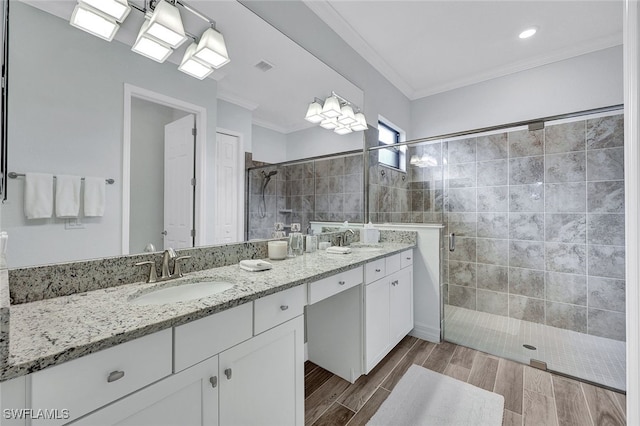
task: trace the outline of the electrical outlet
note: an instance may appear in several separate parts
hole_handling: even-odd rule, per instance
[[[65,224],[65,229],[69,230],[78,229],[85,229],[85,225],[81,220],[80,218],[67,218]]]

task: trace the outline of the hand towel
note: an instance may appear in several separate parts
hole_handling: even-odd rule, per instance
[[[328,253],[335,254],[348,254],[352,252],[351,248],[347,247],[332,246],[326,249],[327,254]]]
[[[49,174],[33,173],[25,173],[25,188],[24,209],[27,219],[32,219],[51,218],[53,210],[53,175]]]
[[[106,202],[106,190],[105,192],[106,182],[104,177],[85,177],[84,198],[84,216],[103,216]]]
[[[67,217],[78,217],[80,206],[80,192],[81,180],[80,176],[58,175],[56,177],[56,193],[55,206],[56,216],[60,218]]]
[[[240,268],[251,272],[262,271],[272,269],[273,265],[271,263],[261,260],[242,260],[239,264]]]

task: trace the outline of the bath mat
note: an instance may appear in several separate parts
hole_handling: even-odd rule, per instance
[[[501,426],[504,406],[504,399],[502,395],[496,394],[413,364],[403,376],[391,393],[367,424],[367,426],[387,426],[391,425],[404,426],[464,425],[491,426]]]

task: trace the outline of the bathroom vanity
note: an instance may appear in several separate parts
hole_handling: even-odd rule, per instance
[[[255,424],[304,425],[304,311],[307,306],[307,334],[309,359],[351,381],[368,372],[413,327],[412,268],[414,242],[382,244],[373,248],[355,248],[351,254],[340,255],[318,252],[275,263],[273,270],[256,273],[241,271],[237,264],[195,272],[174,281],[178,285],[215,279],[235,283],[233,288],[203,299],[158,305],[135,305],[131,300],[166,283],[147,284],[137,283],[11,306],[11,354],[0,384],[3,425],[119,424],[124,425],[190,424],[199,425]],[[14,419],[21,413],[33,420]]]

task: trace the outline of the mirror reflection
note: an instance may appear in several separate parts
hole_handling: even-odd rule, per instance
[[[363,103],[362,91],[237,2],[192,2],[217,22],[217,29],[224,34],[231,62],[201,81],[176,70],[187,42],[162,65],[130,51],[143,18],[133,10],[112,42],[107,42],[70,26],[68,21],[76,1],[45,2],[12,2],[9,73],[9,170],[14,172],[113,178],[115,183],[106,187],[104,216],[83,216],[82,199],[79,218],[26,219],[24,208],[24,176],[9,180],[8,197],[2,211],[2,228],[10,233],[9,267],[16,267],[160,250],[169,245],[176,247],[207,245],[243,240],[245,235],[245,158],[262,163],[275,163],[362,148],[362,132],[341,136],[303,120],[309,103],[334,91],[358,105]],[[201,20],[182,14],[186,30],[198,35],[206,25]],[[266,72],[255,67],[263,60],[273,66]]]

